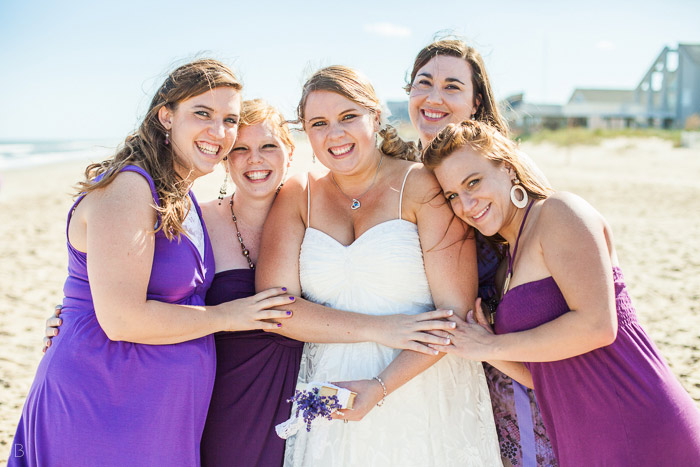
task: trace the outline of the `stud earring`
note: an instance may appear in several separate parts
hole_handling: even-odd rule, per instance
[[[170,144],[169,135],[170,137],[169,132],[166,132],[165,134],[165,138],[164,143],[165,145],[169,145]]]
[[[526,190],[520,185],[520,181],[516,178],[513,182],[514,183],[510,191],[510,195],[511,201],[516,207],[521,209],[525,207],[528,203],[528,195]],[[521,199],[517,199],[516,192],[520,192]]]
[[[220,188],[219,192],[218,201],[219,199],[218,204],[221,205],[223,200],[227,193],[228,181],[228,171],[226,171],[224,180]],[[223,160],[224,162],[227,161],[227,155]]]
[[[312,152],[312,163],[314,163],[315,165],[316,161],[316,156],[314,152]]]

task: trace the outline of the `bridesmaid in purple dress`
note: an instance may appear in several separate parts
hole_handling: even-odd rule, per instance
[[[450,123],[456,123],[469,119],[491,123],[507,135],[507,124],[502,118],[492,92],[488,74],[480,54],[461,40],[446,39],[436,41],[423,48],[416,56],[410,75],[410,84],[405,87],[409,97],[409,113],[412,124],[418,132],[421,146],[426,147],[439,131]],[[556,466],[556,461],[539,412],[533,391],[516,382],[489,364],[484,364],[504,466]],[[496,273],[503,256],[502,248],[487,241],[480,233],[476,237],[479,280],[479,294],[485,306],[495,310],[499,298],[496,292]]]
[[[475,360],[490,361],[517,380],[535,389],[541,412],[559,463],[564,466],[617,465],[697,465],[700,458],[700,412],[639,324],[619,268],[610,228],[602,216],[583,200],[569,193],[555,193],[522,160],[522,154],[513,143],[486,124],[467,121],[444,128],[424,152],[424,164],[433,169],[455,213],[483,234],[504,239],[508,245],[508,263],[502,299],[495,316],[495,335],[476,304],[477,316],[469,315],[469,322],[459,321],[450,345],[433,348]]]
[[[204,296],[211,283],[215,266],[211,245],[196,200],[188,190],[195,178],[212,171],[234,144],[240,110],[240,84],[231,70],[217,61],[203,59],[177,68],[159,89],[139,130],[127,138],[122,149],[111,159],[88,167],[80,195],[68,215],[69,274],[65,284],[61,331],[41,362],[22,413],[8,465],[124,466],[199,465],[199,445],[214,380],[215,362],[213,332],[278,327],[261,320],[287,317],[286,312],[266,309],[291,302],[281,289],[273,289],[249,298],[214,306],[204,306]]]
[[[275,333],[254,330],[239,332],[220,332],[215,335],[217,363],[214,388],[201,443],[202,466],[282,466],[285,442],[275,434],[274,426],[289,418],[291,406],[287,401],[295,391],[303,343]],[[212,305],[255,294],[254,277],[263,225],[277,193],[285,177],[293,154],[294,144],[284,118],[277,110],[260,100],[243,101],[238,136],[225,166],[236,188],[234,194],[224,199],[226,180],[219,199],[203,204],[202,211],[212,243],[217,272],[206,296],[206,305]]]

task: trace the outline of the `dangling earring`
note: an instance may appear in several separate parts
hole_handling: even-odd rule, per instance
[[[314,152],[312,152],[312,163],[314,163],[315,165],[316,161],[316,156]]]
[[[227,193],[228,179],[228,171],[226,171],[224,180],[220,188],[219,192],[218,201],[219,199],[218,204],[221,205],[223,200]],[[225,162],[227,161],[227,156],[223,158],[224,163]]]
[[[169,132],[166,132],[165,134],[165,138],[164,143],[165,145],[169,145],[170,142],[169,137]]]
[[[520,181],[516,178],[513,182],[514,183],[510,191],[510,195],[511,201],[517,208],[524,208],[528,203],[528,195],[526,190],[520,185]],[[516,196],[516,192],[520,192],[521,198],[523,199],[518,200]]]

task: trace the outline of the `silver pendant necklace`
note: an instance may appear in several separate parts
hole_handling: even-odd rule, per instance
[[[370,185],[363,193],[356,197],[351,197],[346,194],[340,187],[337,183],[331,171],[331,177],[333,182],[342,195],[351,201],[350,209],[355,210],[360,209],[361,205],[360,198],[370,191],[374,185],[376,181],[377,177],[383,161],[384,154],[381,152],[380,161],[377,168],[372,182]]]

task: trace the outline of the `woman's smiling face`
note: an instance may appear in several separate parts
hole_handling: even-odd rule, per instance
[[[440,130],[450,123],[457,123],[472,118],[479,104],[478,100],[474,95],[472,80],[472,71],[466,60],[458,57],[440,55],[432,59],[418,70],[411,86],[409,97],[409,114],[412,123],[419,133],[421,141],[424,147],[435,137]]]
[[[314,152],[321,163],[332,171],[349,174],[368,165],[374,164],[377,149],[375,139],[376,132],[379,128],[378,115],[366,108],[339,94],[328,91],[314,91],[309,94],[305,107],[305,117],[304,128],[307,134]]]
[[[279,186],[283,181],[292,153],[291,149],[287,147],[273,127],[272,123],[266,120],[256,124],[240,127],[238,137],[228,157],[227,163],[229,172],[237,190],[244,190],[250,195],[264,197],[274,194]]]
[[[236,138],[240,115],[241,97],[238,91],[230,87],[221,86],[180,102],[173,110],[163,107],[159,110],[159,119],[170,134],[170,142],[177,157],[176,168],[181,177],[192,180],[213,171],[216,166],[230,151]]]

